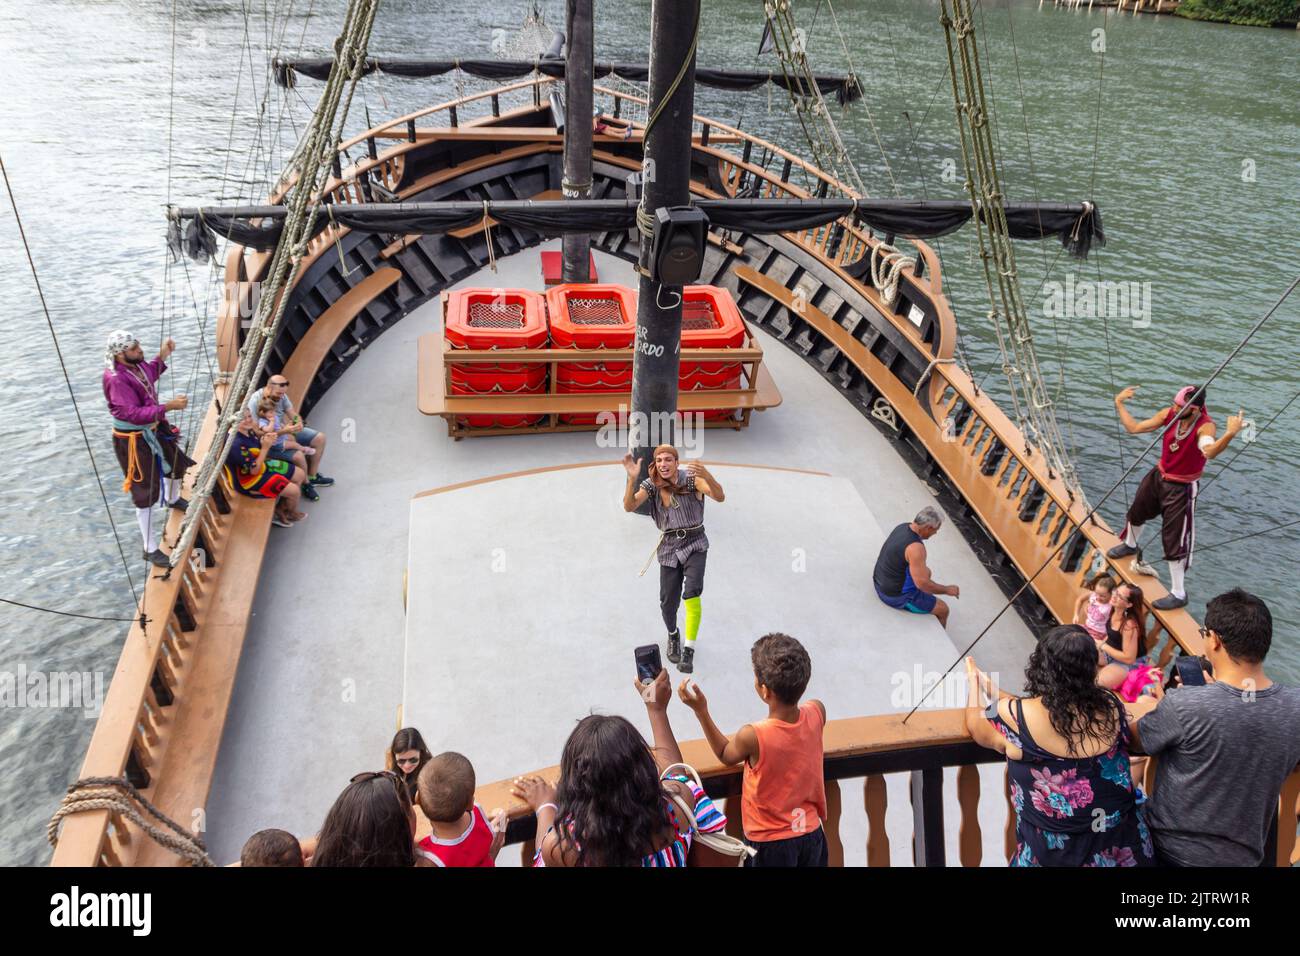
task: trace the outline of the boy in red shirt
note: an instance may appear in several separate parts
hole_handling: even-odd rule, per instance
[[[731,739],[720,731],[709,714],[705,696],[693,682],[683,680],[678,696],[695,712],[707,741],[719,760],[727,764],[744,763],[741,811],[746,842],[759,852],[746,864],[757,867],[827,867],[828,848],[822,824],[826,816],[822,734],[826,719],[825,705],[815,699],[799,704],[811,676],[811,660],[801,643],[785,634],[771,633],[757,640],[751,650],[756,692],[768,707],[768,718],[741,727]]]
[[[446,867],[491,867],[505,840],[505,826],[494,827],[480,807],[474,803],[475,773],[471,762],[460,753],[448,752],[434,757],[421,769],[417,785],[417,800],[424,814],[431,822],[432,832],[417,844],[417,853],[436,865]]]

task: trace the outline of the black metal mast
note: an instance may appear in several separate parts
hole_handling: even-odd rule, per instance
[[[563,132],[564,165],[562,192],[566,200],[585,200],[589,198],[592,182],[593,104],[593,0],[567,0],[567,38],[565,84],[565,116]],[[590,282],[590,234],[565,234],[562,240],[563,262],[562,277],[564,282]]]
[[[644,141],[643,211],[653,220],[655,209],[688,204],[689,194],[696,40],[701,0],[655,0],[652,5],[649,86],[649,115]],[[672,431],[652,435],[644,425],[667,421],[677,412],[680,338],[682,318],[681,287],[666,287],[649,277],[651,242],[648,222],[640,223],[639,289],[638,313],[632,388],[629,444],[633,457],[643,459],[642,476],[648,467],[654,439],[664,443],[675,440]]]

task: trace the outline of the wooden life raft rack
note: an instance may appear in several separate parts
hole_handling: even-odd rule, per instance
[[[437,332],[421,336],[418,343],[418,408],[424,414],[444,418],[450,436],[456,439],[473,436],[597,430],[616,421],[599,415],[631,409],[631,390],[563,391],[561,369],[577,363],[630,364],[634,361],[635,348],[586,348],[581,346],[472,349],[461,348]],[[681,347],[680,360],[683,367],[723,362],[741,367],[737,388],[680,389],[677,410],[683,414],[731,411],[730,416],[704,415],[703,426],[740,429],[748,426],[751,413],[780,405],[782,398],[769,370],[763,365],[763,350],[742,318],[744,337],[740,347]],[[513,368],[546,367],[545,391],[498,391],[463,395],[453,382],[453,368],[463,371],[468,366],[494,367],[506,362]],[[534,419],[531,423],[487,426],[478,423],[485,417]],[[446,310],[448,292],[443,294],[443,305]]]

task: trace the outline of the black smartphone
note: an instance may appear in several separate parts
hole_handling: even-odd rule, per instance
[[[1175,666],[1183,686],[1202,686],[1206,684],[1205,674],[1200,659],[1196,657],[1179,656],[1175,661]]]
[[[635,656],[638,678],[643,685],[651,685],[662,669],[659,645],[651,644],[635,648]]]

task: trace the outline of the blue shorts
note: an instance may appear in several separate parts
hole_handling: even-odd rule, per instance
[[[936,596],[920,590],[915,587],[909,573],[905,573],[904,585],[902,593],[896,596],[886,595],[876,586],[876,592],[881,601],[890,607],[918,614],[928,614],[933,612],[937,601]]]

